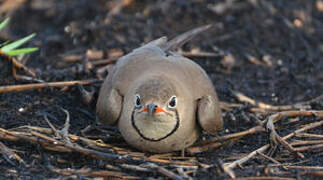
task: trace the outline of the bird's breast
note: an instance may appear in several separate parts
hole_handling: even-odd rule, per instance
[[[164,113],[155,114],[151,116],[146,113],[138,112],[133,111],[131,119],[132,123],[132,124],[134,128],[135,128],[137,132],[143,139],[151,141],[160,141],[172,135],[178,129],[180,121],[177,112],[173,115]]]

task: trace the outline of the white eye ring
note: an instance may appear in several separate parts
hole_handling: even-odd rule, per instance
[[[177,97],[176,96],[172,96],[169,101],[168,106],[168,108],[176,108],[177,104]]]
[[[136,94],[135,97],[135,105],[136,107],[140,107],[141,105],[140,95],[138,94]]]

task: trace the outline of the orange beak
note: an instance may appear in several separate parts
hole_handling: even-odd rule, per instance
[[[167,112],[162,108],[158,107],[157,107],[154,112],[155,113]],[[146,108],[148,107],[144,108],[141,112],[148,112],[148,108]]]

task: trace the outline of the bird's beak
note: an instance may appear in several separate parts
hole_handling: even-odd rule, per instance
[[[147,107],[148,111],[148,115],[151,116],[156,112],[156,110],[157,106],[153,104],[148,104]]]
[[[148,115],[151,116],[156,113],[164,112],[166,111],[162,108],[157,106],[158,105],[152,104],[148,104],[147,107],[142,110],[142,112],[148,112]]]

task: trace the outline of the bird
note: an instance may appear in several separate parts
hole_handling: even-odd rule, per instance
[[[120,58],[112,69],[108,74],[101,87],[97,101],[96,110],[97,117],[100,123],[106,125],[117,125],[120,132],[126,142],[134,148],[144,152],[161,153],[177,151],[182,151],[193,144],[199,137],[202,131],[211,134],[216,134],[223,129],[223,122],[218,97],[213,84],[205,71],[195,62],[172,51],[185,43],[196,35],[209,29],[212,25],[201,26],[180,35],[169,41],[165,36],[150,42],[136,49]]]

